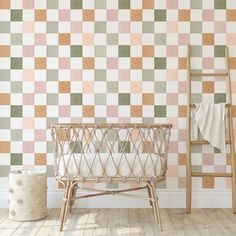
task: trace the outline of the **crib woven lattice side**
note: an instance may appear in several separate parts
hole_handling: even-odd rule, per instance
[[[66,179],[84,181],[88,180],[95,181],[112,181],[116,180],[125,182],[131,180],[138,181],[146,179],[161,179],[165,175],[167,168],[167,157],[171,127],[169,124],[152,125],[144,124],[56,124],[51,126],[51,133],[54,146],[54,152],[55,160],[54,164],[56,177],[60,179]]]

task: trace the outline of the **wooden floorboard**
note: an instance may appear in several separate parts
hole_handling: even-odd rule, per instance
[[[30,222],[19,222],[8,220],[8,210],[4,209],[0,209],[0,236],[46,236],[74,236],[72,235],[81,236],[146,236],[200,236],[236,236],[236,215],[232,213],[232,209],[192,209],[192,214],[187,214],[184,209],[161,209],[161,216],[163,228],[162,232],[159,231],[159,227],[155,223],[152,208],[147,209],[74,209],[73,208],[66,221],[62,232],[59,231],[60,224],[59,219],[60,209],[49,209],[47,218],[38,221]]]

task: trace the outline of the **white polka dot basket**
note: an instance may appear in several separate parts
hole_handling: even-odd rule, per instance
[[[35,171],[12,171],[9,176],[9,219],[17,221],[32,221],[41,219],[47,217],[47,183],[46,172],[33,170]]]

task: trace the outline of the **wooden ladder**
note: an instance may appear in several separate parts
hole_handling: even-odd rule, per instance
[[[236,213],[236,161],[234,157],[234,151],[235,153],[234,144],[233,128],[232,109],[232,102],[231,83],[230,74],[229,61],[228,46],[225,47],[225,51],[226,71],[222,73],[203,73],[205,72],[197,73],[192,71],[190,62],[191,58],[191,47],[192,46],[188,45],[187,56],[187,85],[188,89],[187,94],[187,144],[186,177],[186,210],[189,214],[191,211],[192,189],[192,177],[232,177],[232,207],[233,213]],[[231,172],[232,173],[212,173],[194,172],[192,171],[191,156],[191,149],[192,145],[210,144],[205,140],[201,140],[191,141],[191,109],[195,107],[195,105],[191,103],[191,81],[194,76],[202,77],[207,76],[222,77],[222,76],[226,77],[227,89],[226,88],[227,98],[227,102],[226,107],[228,111],[227,113],[228,123],[228,132],[229,140],[226,140],[226,144],[230,145]]]

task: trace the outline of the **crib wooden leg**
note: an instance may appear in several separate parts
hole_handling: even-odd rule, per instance
[[[160,214],[160,211],[158,202],[159,200],[156,193],[156,188],[154,183],[150,184],[152,185],[153,193],[155,200],[155,202],[154,202],[156,206],[156,212],[159,225],[160,229],[161,232],[162,230],[162,226]]]
[[[76,182],[72,182],[73,189],[72,190],[72,195],[71,193],[72,197],[73,200],[70,201],[69,212],[73,211],[72,210],[72,208],[75,202],[75,199],[74,198],[76,197],[77,187],[79,185],[74,183]]]
[[[161,232],[162,230],[162,228],[160,216],[158,203],[158,199],[156,195],[156,192],[155,185],[151,183],[148,183],[148,187],[149,187],[152,200],[152,206],[154,214],[155,219],[157,224],[159,224],[160,230]]]
[[[148,186],[147,185],[147,189],[149,198],[153,198],[151,196],[151,192]],[[153,201],[149,200],[150,206],[152,206],[152,202]]]
[[[68,200],[67,200],[69,195],[71,182],[69,181],[67,181],[66,185],[65,194],[64,192],[64,197],[63,201],[64,199],[63,205],[61,209],[60,218],[61,223],[60,226],[60,231],[62,231],[64,222],[66,217],[67,210]]]

